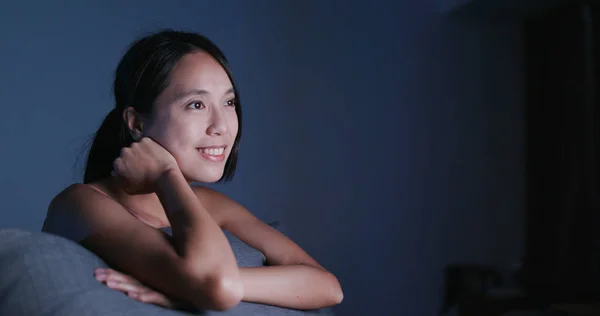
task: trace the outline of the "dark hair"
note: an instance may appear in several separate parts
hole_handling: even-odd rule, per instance
[[[218,181],[226,181],[233,178],[237,163],[241,130],[242,116],[239,94],[226,58],[220,49],[209,39],[199,34],[167,29],[141,38],[135,41],[129,48],[118,64],[115,74],[113,89],[115,100],[115,107],[105,118],[95,135],[88,154],[83,181],[85,183],[90,183],[109,176],[113,167],[113,162],[120,154],[122,148],[130,145],[134,140],[131,136],[122,115],[124,110],[129,106],[134,107],[137,112],[144,114],[151,114],[156,99],[169,84],[170,75],[174,67],[182,57],[189,53],[200,51],[210,54],[224,69],[232,83],[237,102],[235,109],[238,119],[239,129],[230,156],[226,162],[223,177]]]

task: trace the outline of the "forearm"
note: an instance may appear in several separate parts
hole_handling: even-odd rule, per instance
[[[165,210],[171,226],[175,248],[179,255],[199,266],[205,266],[211,269],[216,266],[230,270],[229,272],[237,274],[237,265],[229,243],[221,229],[201,203],[180,171],[176,170],[165,173],[157,183],[157,194]]]
[[[297,309],[315,309],[327,307],[339,304],[343,297],[340,285],[334,275],[326,271],[315,268],[305,265],[282,265],[278,266],[271,266],[251,268],[240,268],[240,275],[244,289],[244,296],[242,300],[245,301],[265,304]]]

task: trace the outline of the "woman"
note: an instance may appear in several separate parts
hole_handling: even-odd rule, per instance
[[[95,273],[97,279],[139,301],[175,308],[182,301],[201,309],[227,310],[244,301],[297,309],[316,309],[339,304],[343,296],[339,281],[297,245],[276,230],[260,221],[242,206],[216,191],[198,186],[192,186],[191,182],[207,183],[232,179],[235,170],[241,133],[241,108],[238,93],[225,57],[211,41],[198,34],[167,30],[137,40],[129,49],[117,67],[113,86],[116,106],[107,116],[97,132],[89,152],[83,183],[71,185],[55,197],[50,204],[44,230],[73,239],[103,258],[114,269],[98,269]],[[266,266],[238,267],[228,234],[232,235],[266,256]]]

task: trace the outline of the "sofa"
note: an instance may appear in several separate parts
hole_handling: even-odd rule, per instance
[[[311,311],[301,311],[245,302],[232,309],[225,311],[181,311],[168,309],[135,301],[122,293],[109,288],[94,278],[93,271],[99,267],[107,267],[106,263],[90,251],[76,243],[62,237],[43,232],[32,232],[19,229],[3,228],[0,232],[0,315],[18,316],[22,315],[67,316],[71,315],[84,316],[108,315],[147,316],[151,315],[172,316],[197,315],[277,315],[281,316],[304,315],[333,315],[332,310],[326,309]]]

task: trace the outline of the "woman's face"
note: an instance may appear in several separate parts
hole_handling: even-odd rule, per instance
[[[222,177],[225,164],[231,152],[238,130],[238,118],[235,110],[236,102],[232,84],[224,70],[214,58],[205,52],[197,52],[185,55],[174,68],[170,76],[169,86],[159,95],[155,103],[153,113],[143,124],[143,135],[150,137],[167,149],[176,159],[183,174],[189,181],[206,182],[216,182]]]

